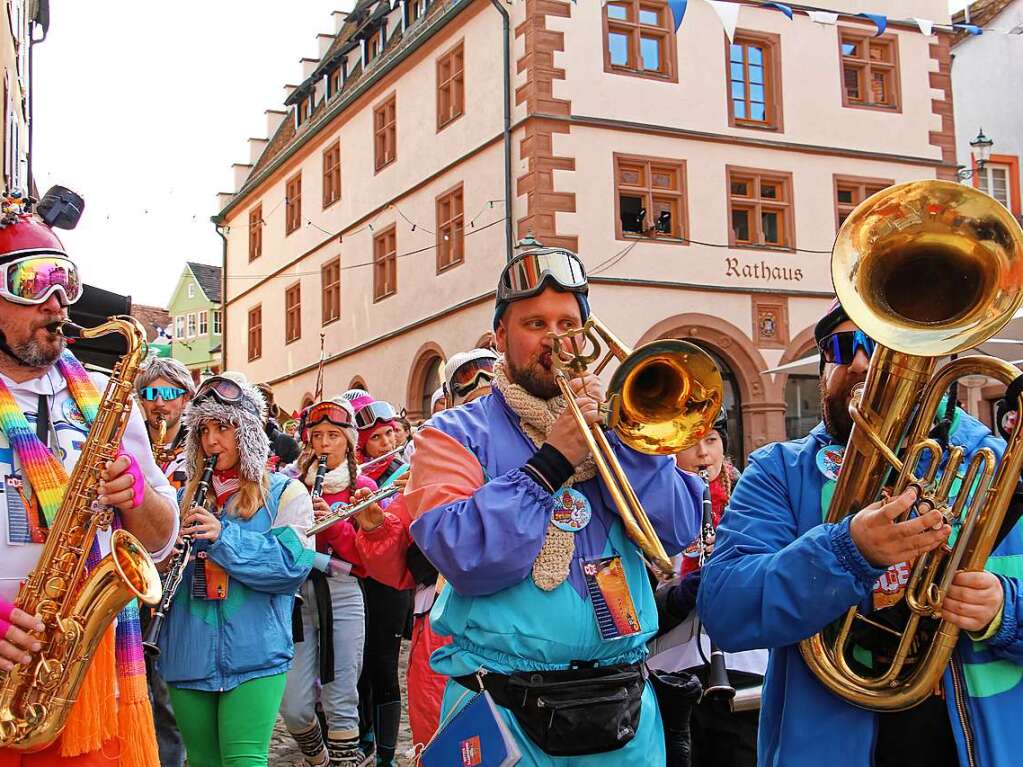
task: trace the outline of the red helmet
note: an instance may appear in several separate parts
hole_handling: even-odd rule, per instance
[[[8,261],[25,256],[39,254],[53,254],[68,258],[64,247],[51,228],[34,215],[29,213],[19,213],[14,215],[6,215],[0,218],[0,262]]]

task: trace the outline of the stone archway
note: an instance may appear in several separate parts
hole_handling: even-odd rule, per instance
[[[744,455],[766,444],[785,439],[783,391],[771,377],[762,373],[768,367],[756,346],[742,330],[723,319],[700,313],[687,313],[666,318],[653,326],[637,341],[637,346],[660,338],[678,338],[694,342],[719,356],[731,369],[739,390]]]
[[[443,350],[437,343],[430,341],[421,346],[414,356],[406,392],[406,407],[407,416],[411,421],[422,420],[429,417],[428,407],[424,407],[424,397],[428,401],[429,393],[425,391],[430,378],[436,375],[443,365],[446,358]]]

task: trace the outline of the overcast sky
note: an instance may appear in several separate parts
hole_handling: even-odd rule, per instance
[[[316,33],[333,33],[332,10],[349,10],[353,0],[178,0],[170,4],[132,0],[51,0],[51,22],[47,40],[35,47],[34,173],[41,194],[56,182],[78,191],[86,200],[85,214],[77,229],[59,234],[90,284],[134,296],[134,302],[166,306],[186,260],[220,264],[221,242],[208,218],[216,212],[216,192],[233,190],[230,163],[248,161],[248,137],[266,136],[264,109],[282,107],[284,84],[301,82],[300,58],[317,56]]]

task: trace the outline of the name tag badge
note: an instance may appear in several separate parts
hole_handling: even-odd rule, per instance
[[[615,555],[596,559],[584,560],[581,564],[592,607],[601,639],[607,641],[617,639],[635,634],[640,631],[640,624],[637,612],[632,599],[622,561],[620,556]]]
[[[561,488],[555,495],[555,506],[552,517],[553,524],[563,531],[575,533],[585,528],[592,518],[592,509],[589,501],[582,493],[572,488]]]

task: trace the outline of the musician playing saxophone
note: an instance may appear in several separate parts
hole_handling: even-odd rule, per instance
[[[62,483],[75,465],[106,381],[102,376],[88,373],[65,346],[65,339],[55,329],[82,292],[79,272],[48,225],[7,197],[0,220],[0,470],[5,485],[0,512],[0,673],[30,660],[30,654],[41,649],[39,641],[25,632],[40,629],[37,620],[9,607],[18,594],[20,582],[36,564],[55,508],[40,502],[39,490],[51,482],[47,461],[53,461]],[[131,657],[141,658],[141,637],[134,602],[123,611],[116,624],[116,651],[113,626],[100,644],[62,736],[43,752],[27,755],[0,748],[0,767],[124,765],[154,767],[158,764],[146,685]],[[115,523],[136,536],[159,559],[171,551],[178,527],[174,492],[154,462],[141,413],[133,411],[124,434],[119,457],[108,464],[100,482],[99,502],[115,508]],[[90,561],[109,552],[109,530],[98,533]],[[87,716],[101,707],[111,715],[100,718]]]
[[[767,646],[771,653],[763,694],[758,743],[758,764],[768,767],[830,764],[914,767],[994,766],[1016,763],[1023,740],[1016,720],[1023,704],[1023,635],[1018,617],[1023,615],[1023,591],[1014,564],[1023,550],[1018,526],[995,550],[987,566],[995,572],[958,572],[943,604],[942,617],[964,630],[939,690],[917,706],[904,711],[880,713],[856,707],[828,691],[808,670],[797,643],[819,631],[857,603],[884,607],[906,581],[907,563],[947,542],[951,531],[937,509],[897,522],[916,500],[913,489],[883,503],[874,503],[839,523],[821,523],[841,468],[842,451],[853,426],[847,409],[853,387],[864,380],[875,342],[852,323],[837,301],[814,329],[821,355],[820,385],[824,420],[802,439],[770,445],[754,452],[734,491],[718,531],[715,553],[704,567],[697,605],[711,635],[729,652]],[[972,454],[982,446],[1001,454],[1005,443],[965,412],[956,411],[947,440]]]

